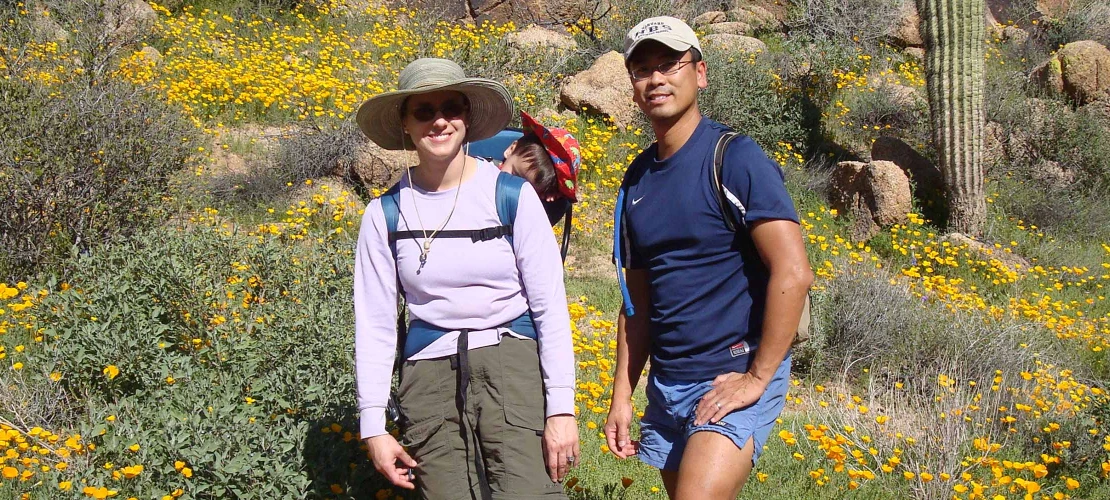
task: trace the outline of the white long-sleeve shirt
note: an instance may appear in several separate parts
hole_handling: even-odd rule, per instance
[[[425,265],[420,269],[420,251],[425,240],[422,236],[398,241],[396,265],[389,247],[385,217],[380,199],[371,200],[363,216],[356,252],[354,281],[356,386],[362,439],[386,433],[384,410],[389,396],[397,339],[397,270],[405,293],[411,319],[417,318],[452,331],[409,359],[428,359],[455,354],[458,329],[470,329],[469,349],[497,344],[509,330],[500,327],[531,309],[537,331],[540,365],[545,387],[546,416],[574,413],[574,358],[561,261],[557,244],[540,200],[527,182],[520,191],[512,247],[505,238],[473,243],[469,238],[433,238]],[[480,229],[500,225],[493,197],[498,169],[486,160],[478,160],[476,174],[463,183],[452,215],[455,189],[430,192],[409,185],[407,176],[401,181],[398,231],[426,229],[429,235],[449,217],[444,230]]]

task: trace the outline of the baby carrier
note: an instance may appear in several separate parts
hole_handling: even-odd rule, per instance
[[[503,153],[510,144],[524,136],[524,132],[520,129],[514,128],[507,128],[490,138],[475,142],[470,144],[468,154],[472,156],[483,158],[493,161],[504,161]],[[560,219],[564,220],[560,254],[563,260],[566,260],[572,228],[572,211],[573,203],[565,197],[559,197],[551,202],[541,199],[543,205],[552,226],[556,225]]]

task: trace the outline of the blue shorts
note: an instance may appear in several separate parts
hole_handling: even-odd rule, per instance
[[[780,365],[765,392],[756,403],[730,413],[717,423],[698,426],[693,425],[696,406],[702,397],[712,389],[711,380],[701,382],[672,380],[650,374],[646,388],[648,404],[641,422],[641,436],[638,456],[641,461],[653,467],[670,471],[678,471],[687,441],[696,432],[706,431],[719,433],[730,438],[738,448],[742,448],[750,438],[754,441],[753,466],[758,458],[785,403],[785,397],[788,390],[791,359],[789,355]]]

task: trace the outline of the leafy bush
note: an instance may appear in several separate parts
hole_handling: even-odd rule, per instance
[[[799,7],[796,11],[798,17],[793,21],[809,36],[819,39],[846,41],[850,40],[868,45],[876,44],[889,34],[899,18],[901,10],[906,3],[905,0],[794,0]]]
[[[830,117],[826,124],[827,131],[832,141],[862,158],[868,157],[872,141],[880,136],[895,136],[912,145],[917,151],[931,151],[928,125],[929,111],[927,102],[923,95],[910,87],[883,83],[876,86],[846,88],[836,94],[834,102],[827,108],[826,115]]]
[[[191,498],[297,498],[332,494],[333,483],[359,498],[374,496],[381,485],[358,441],[351,354],[353,317],[349,302],[335,298],[350,295],[353,233],[334,233],[311,245],[289,244],[281,237],[225,232],[215,212],[186,223],[154,229],[74,258],[73,287],[47,281],[49,291],[34,306],[33,330],[12,331],[5,342],[25,344],[17,358],[25,366],[20,373],[4,370],[0,383],[22,387],[25,393],[60,387],[69,401],[78,402],[61,422],[76,422],[85,443],[95,444],[95,450],[69,461],[70,468],[40,473],[50,486],[34,496],[63,498],[66,494],[52,486],[62,480],[108,486],[130,496],[158,498],[180,488]],[[104,464],[142,465],[143,473],[118,483],[111,479],[114,470]],[[13,413],[28,428],[47,424],[26,410]],[[310,219],[326,227],[335,224],[333,213],[325,211]],[[42,328],[40,341],[22,337]]]
[[[1045,18],[1036,35],[1048,49],[1052,50],[1071,42],[1086,40],[1094,40],[1105,45],[1110,45],[1110,5],[1103,0],[1079,0],[1068,3],[1066,10],[1056,17]]]
[[[735,55],[707,47],[705,57],[709,70],[709,87],[699,96],[699,106],[706,115],[752,137],[766,150],[770,151],[780,143],[790,144],[795,148],[807,143],[809,136],[807,127],[814,118],[807,108],[808,101],[805,95],[784,85],[769,59],[752,55]]]
[[[71,248],[81,250],[124,236],[151,222],[150,211],[159,207],[169,186],[170,175],[186,166],[197,147],[195,128],[174,109],[133,86],[116,82],[93,86],[67,84],[45,87],[13,79],[0,81],[0,106],[6,110],[0,121],[0,219],[0,275],[27,276],[69,254]]]

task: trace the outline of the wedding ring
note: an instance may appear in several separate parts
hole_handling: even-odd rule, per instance
[[[715,403],[715,404],[719,411],[722,407],[722,405],[719,402]]]
[[[576,457],[572,455],[567,457],[567,463],[570,464],[574,464]]]

